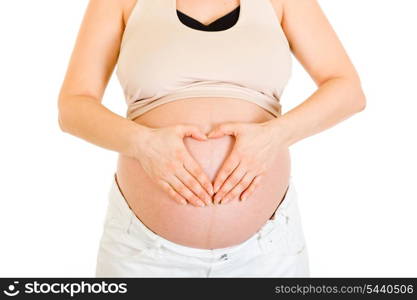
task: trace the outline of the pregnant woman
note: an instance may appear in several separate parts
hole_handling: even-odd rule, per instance
[[[297,194],[291,177],[289,147],[300,140],[322,131],[364,109],[366,100],[356,71],[338,38],[315,0],[90,0],[84,17],[59,96],[59,123],[63,131],[120,154],[109,192],[109,203],[97,259],[96,277],[254,277],[309,276],[308,255],[297,204]],[[291,73],[291,52],[297,58],[319,87],[309,98],[285,114],[281,113],[280,97]],[[100,104],[105,88],[117,64],[116,73],[125,95],[127,106],[126,117],[119,116]]]

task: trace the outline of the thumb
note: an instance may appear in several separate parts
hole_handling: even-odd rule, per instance
[[[221,137],[227,135],[234,135],[236,136],[238,131],[237,128],[237,124],[233,123],[224,123],[222,124],[221,124],[212,129],[207,136],[209,137],[207,138],[216,138]]]
[[[184,125],[183,128],[182,134],[184,137],[188,136],[201,141],[204,141],[208,139],[206,135],[206,134],[203,133],[199,127],[192,125]]]

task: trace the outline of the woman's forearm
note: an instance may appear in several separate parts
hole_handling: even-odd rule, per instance
[[[358,79],[340,78],[333,78],[325,82],[306,100],[280,117],[271,121],[276,125],[277,133],[286,145],[289,146],[305,138],[318,133],[333,126],[365,108],[366,104],[366,99]]]
[[[138,153],[139,146],[142,144],[149,128],[122,117],[114,113],[108,109],[97,100],[91,97],[85,96],[68,96],[60,95],[58,106],[59,114],[59,125],[62,130],[96,145],[122,154],[134,158]]]

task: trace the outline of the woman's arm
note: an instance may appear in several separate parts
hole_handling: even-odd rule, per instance
[[[114,113],[101,104],[103,95],[118,58],[121,40],[125,25],[123,12],[129,5],[131,12],[135,1],[129,0],[90,0],[82,22],[64,81],[59,94],[58,106],[59,114],[59,125],[62,130],[96,145],[129,156],[138,160],[148,175],[164,190],[174,199],[183,204],[187,202],[200,206],[211,203],[212,186],[208,177],[187,151],[183,141],[184,136],[191,136],[196,139],[202,140],[206,139],[205,135],[192,126],[178,125],[171,128],[150,128],[136,123]]]
[[[342,45],[316,0],[283,0],[283,16],[282,25],[290,44],[293,54],[310,75],[319,88],[302,103],[273,121],[276,125],[277,133],[286,145],[289,146],[305,138],[327,129],[346,119],[354,114],[363,110],[366,105],[366,99],[362,89],[359,77]]]
[[[120,0],[91,0],[87,7],[70,60],[65,78],[59,94],[58,107],[60,128],[64,131],[101,147],[118,152],[131,157],[137,156],[137,148],[138,141],[146,132],[145,127],[138,124],[114,113],[101,104],[103,94],[114,68],[118,55],[119,47],[124,27],[122,5]]]
[[[260,179],[280,149],[287,148],[294,143],[314,134],[318,133],[338,123],[365,108],[366,99],[363,93],[358,75],[343,47],[316,0],[271,0],[274,5],[282,6],[282,26],[294,55],[299,61],[317,84],[318,88],[312,95],[299,105],[278,118],[261,124],[229,123],[221,124],[209,133],[208,137],[220,137],[226,135],[233,135],[237,138],[233,150],[222,166],[214,181],[214,203],[226,203],[240,195],[241,200],[247,199],[260,183]]]

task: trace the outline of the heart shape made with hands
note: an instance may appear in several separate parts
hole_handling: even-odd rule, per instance
[[[239,195],[243,201],[249,195],[249,191],[243,196],[244,189],[243,191],[239,186],[233,186],[230,184],[230,180],[228,180],[229,175],[232,175],[236,177],[243,177],[242,174],[238,174],[234,171],[235,167],[239,164],[236,157],[231,153],[227,159],[225,160],[213,182],[214,200],[214,204],[226,203],[232,199]],[[223,123],[216,126],[209,131],[206,135],[208,139],[213,139],[223,137],[227,135],[232,136],[237,136],[239,129],[240,123]]]

